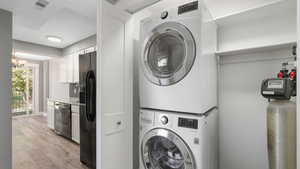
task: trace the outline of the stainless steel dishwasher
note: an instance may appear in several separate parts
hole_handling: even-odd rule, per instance
[[[55,106],[54,129],[57,134],[67,138],[70,139],[72,139],[72,120],[71,105],[69,104],[59,102],[55,102]]]

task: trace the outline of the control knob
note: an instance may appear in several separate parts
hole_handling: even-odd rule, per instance
[[[162,124],[165,125],[168,123],[168,117],[164,116],[162,116],[161,119],[160,119]]]

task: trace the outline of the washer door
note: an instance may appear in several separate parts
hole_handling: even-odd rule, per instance
[[[195,41],[191,33],[184,25],[174,22],[167,22],[158,26],[153,30],[151,35],[146,39],[142,56],[142,63],[145,71],[145,76],[154,84],[162,86],[166,86],[174,84],[178,82],[184,78],[192,68],[196,55],[196,46]]]
[[[141,154],[145,169],[196,169],[195,162],[191,151],[187,145],[178,135],[173,132],[169,130],[163,129],[153,129],[145,135],[141,146]]]

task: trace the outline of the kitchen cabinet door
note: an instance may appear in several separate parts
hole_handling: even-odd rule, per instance
[[[64,83],[74,83],[73,70],[74,65],[73,56],[75,55],[71,54],[73,55],[68,55],[61,58],[57,59],[58,66],[58,70],[59,82]]]
[[[80,52],[76,52],[73,56],[73,72],[72,70],[73,74],[73,83],[79,83],[79,58]]]
[[[72,114],[72,140],[76,142],[76,143],[80,143],[80,126],[79,113],[77,112],[73,113]]]
[[[63,83],[67,83],[68,81],[68,64],[67,57],[62,57],[64,58],[60,58],[56,60],[58,68],[58,72],[59,82]]]
[[[73,69],[74,65],[74,54],[73,54],[66,56],[65,60],[66,62],[67,80],[67,83],[74,83]]]
[[[53,101],[51,105],[51,103],[49,104],[48,102],[47,111],[47,119],[48,127],[53,130],[54,130],[54,108]]]

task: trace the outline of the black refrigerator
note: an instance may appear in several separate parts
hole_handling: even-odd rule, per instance
[[[96,52],[92,52],[79,56],[79,78],[80,78],[79,82],[80,90],[79,97],[81,105],[80,106],[80,161],[84,164],[91,169],[96,169],[96,56],[97,56]]]

